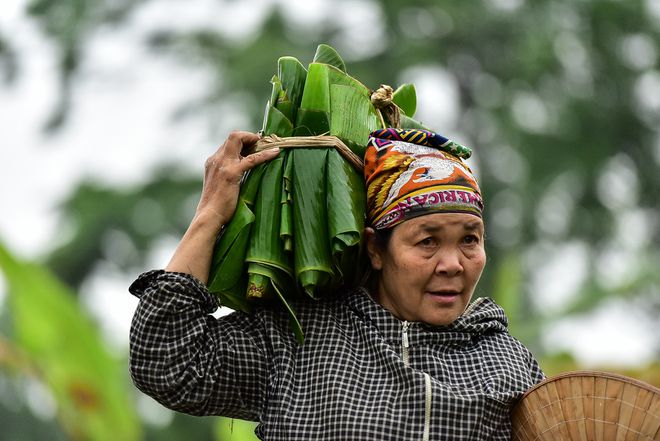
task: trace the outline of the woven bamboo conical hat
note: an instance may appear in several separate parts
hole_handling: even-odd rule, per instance
[[[547,379],[528,390],[514,408],[512,412],[513,441],[655,441],[660,440],[660,389],[640,381],[625,376],[609,373],[591,371],[567,372]]]

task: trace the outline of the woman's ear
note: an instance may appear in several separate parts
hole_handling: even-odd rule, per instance
[[[364,230],[366,245],[367,253],[369,257],[371,263],[371,267],[375,270],[381,270],[383,265],[382,258],[382,251],[379,246],[376,242],[375,232],[373,228],[369,227]]]

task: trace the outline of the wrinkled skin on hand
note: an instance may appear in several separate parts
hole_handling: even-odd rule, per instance
[[[200,200],[196,211],[195,218],[203,218],[207,222],[217,226],[217,231],[231,219],[236,208],[240,187],[240,183],[244,173],[258,165],[274,158],[279,154],[279,149],[272,149],[243,156],[245,151],[260,139],[259,135],[253,133],[241,131],[233,131],[216,152],[207,159],[205,165],[204,184]]]

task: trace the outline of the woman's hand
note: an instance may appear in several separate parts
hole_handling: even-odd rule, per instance
[[[205,164],[205,173],[202,194],[196,211],[195,218],[214,227],[217,233],[223,225],[229,222],[236,208],[241,180],[245,172],[262,163],[275,158],[279,154],[279,149],[271,149],[245,156],[241,154],[259,140],[259,136],[253,133],[240,131],[233,131],[222,146],[211,156],[207,160]]]
[[[233,131],[223,144],[206,162],[202,194],[193,219],[165,270],[188,273],[206,284],[208,278],[215,239],[222,226],[229,222],[235,211],[238,200],[241,179],[245,172],[262,163],[275,158],[279,153],[279,148],[271,149],[245,156],[242,154],[260,139],[258,135],[251,132]]]

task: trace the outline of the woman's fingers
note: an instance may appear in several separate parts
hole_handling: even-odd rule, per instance
[[[241,150],[252,145],[259,139],[258,135],[250,132],[240,131],[232,131],[224,142],[211,156],[207,158],[205,165],[205,181],[210,183],[218,179],[222,179],[230,183],[239,183],[242,176],[247,169],[246,164],[242,164]]]
[[[279,153],[279,149],[276,148],[242,156],[241,151],[246,151],[261,138],[257,135],[249,132],[236,131],[231,133],[227,139],[217,151],[206,160],[205,167],[204,183],[198,209],[198,214],[210,213],[219,225],[227,222],[234,213],[238,198],[241,180],[245,173],[256,166],[275,158]]]
[[[251,132],[243,131],[232,131],[229,135],[224,144],[219,148],[217,153],[222,152],[231,157],[239,158],[243,149],[252,145],[260,139],[259,135]]]
[[[260,164],[268,161],[273,159],[278,156],[279,152],[279,148],[272,148],[256,153],[251,154],[243,158],[241,162],[244,167],[242,171],[247,171]]]
[[[226,140],[211,157],[208,158],[206,166],[207,170],[216,166],[219,166],[231,175],[241,175],[245,172],[262,163],[275,158],[279,153],[279,148],[270,149],[255,153],[242,156],[242,152],[248,151],[261,137],[254,133],[243,131],[232,131]]]

